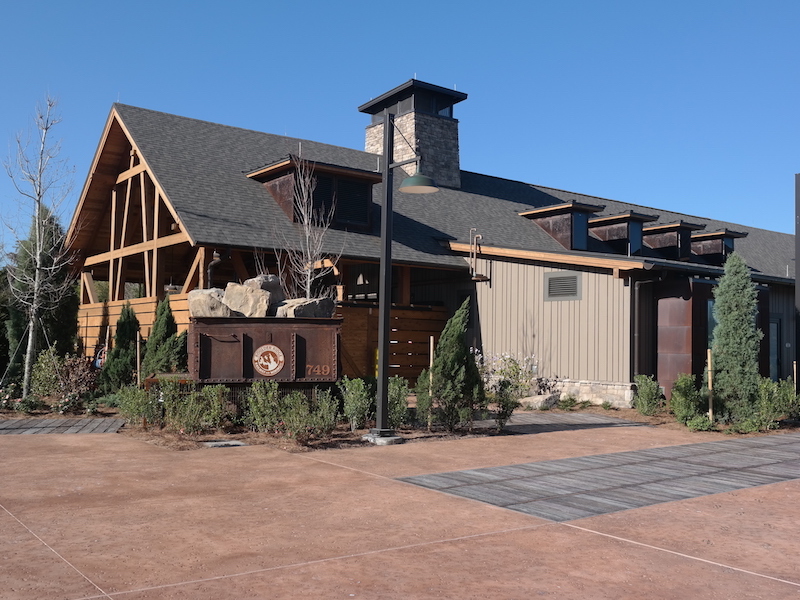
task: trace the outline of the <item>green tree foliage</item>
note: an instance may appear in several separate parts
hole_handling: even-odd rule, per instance
[[[634,377],[636,385],[636,388],[633,402],[634,406],[641,414],[650,416],[658,413],[662,409],[663,398],[660,387],[657,381],[651,376],[639,374]]]
[[[430,394],[438,405],[443,424],[452,432],[462,423],[471,423],[473,411],[485,405],[485,395],[483,381],[465,340],[469,314],[469,298],[467,298],[453,316],[446,324],[436,348],[432,371],[432,382]]]
[[[10,298],[7,283],[7,276],[5,267],[0,267],[0,381],[2,381],[4,375],[7,371],[11,354],[13,350],[10,345],[6,331],[6,324],[10,317],[9,309],[10,303]]]
[[[51,141],[52,129],[62,121],[57,112],[57,101],[48,96],[44,103],[38,106],[34,117],[35,143],[31,143],[32,135],[17,135],[14,155],[5,162],[5,168],[17,193],[19,202],[30,209],[31,227],[28,239],[16,236],[16,244],[7,269],[10,290],[15,306],[25,313],[27,337],[23,373],[23,395],[29,394],[31,373],[36,359],[39,329],[48,326],[43,323],[45,318],[56,318],[59,327],[70,327],[57,312],[65,296],[75,293],[70,267],[71,257],[65,243],[64,233],[55,216],[61,203],[69,196],[72,185],[72,171],[59,157],[60,143]]]
[[[113,393],[122,387],[134,381],[136,368],[136,342],[139,329],[139,323],[134,311],[127,302],[122,310],[118,320],[114,337],[114,346],[107,355],[107,359],[99,378],[99,388],[106,394]]]
[[[670,403],[670,408],[677,421],[685,424],[700,413],[703,399],[695,384],[695,376],[683,373],[679,374],[673,385]]]
[[[68,263],[59,256],[61,244],[65,234],[59,222],[46,208],[42,208],[44,223],[41,227],[31,226],[28,238],[18,241],[15,252],[10,254],[10,270],[6,276],[7,282],[2,297],[5,304],[5,311],[0,310],[5,326],[5,341],[12,355],[19,345],[16,355],[10,357],[11,365],[9,372],[15,378],[21,377],[26,354],[25,344],[20,345],[20,341],[25,341],[34,302],[32,289],[36,271],[34,246],[38,235],[43,247],[53,249],[48,252],[41,253],[39,270],[47,272],[48,286],[41,285],[36,304],[37,312],[34,348],[36,354],[49,347],[53,347],[57,355],[62,357],[75,351],[77,335],[77,316],[79,301],[76,287],[71,282]]]
[[[343,399],[343,409],[344,415],[350,423],[352,431],[365,427],[368,421],[371,419],[375,409],[375,400],[374,393],[370,386],[362,379],[351,379],[345,376],[337,384]]]
[[[725,411],[729,413],[734,422],[747,419],[753,411],[758,398],[760,377],[758,365],[759,345],[764,333],[756,328],[757,304],[757,291],[744,260],[737,253],[732,253],[726,261],[724,272],[714,293],[715,300],[713,312],[716,323],[713,334],[712,359],[714,397],[721,400]]]
[[[142,361],[142,370],[143,376],[149,376],[154,373],[167,373],[185,370],[187,361],[186,354],[186,334],[177,335],[177,326],[172,313],[168,297],[159,302],[154,323],[149,336]]]

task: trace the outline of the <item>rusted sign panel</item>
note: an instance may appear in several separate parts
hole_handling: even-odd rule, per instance
[[[258,380],[273,380],[286,383],[335,382],[339,375],[339,343],[341,319],[229,318],[191,318],[188,335],[189,369],[193,379],[207,383],[221,383],[250,382]]]

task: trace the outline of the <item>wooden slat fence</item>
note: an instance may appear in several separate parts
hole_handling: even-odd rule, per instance
[[[437,343],[449,315],[444,307],[394,307],[391,312],[391,341],[390,374],[404,377],[414,383],[422,370],[428,367],[430,358],[429,352],[430,336]],[[378,306],[372,303],[347,303],[337,307],[336,316],[343,319],[340,348],[341,373],[350,377],[372,377],[376,375]],[[113,338],[114,330],[124,305],[128,301],[136,313],[143,337],[147,338],[155,318],[157,298],[140,298],[131,300],[81,305],[79,312],[79,334],[82,340],[85,353],[90,356],[94,354],[96,348],[106,343],[106,332],[110,325],[109,338]],[[170,296],[171,307],[179,332],[188,328],[189,318],[187,294],[175,294]]]

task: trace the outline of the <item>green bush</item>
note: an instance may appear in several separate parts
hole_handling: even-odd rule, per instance
[[[508,379],[502,379],[498,384],[494,394],[494,400],[496,407],[495,420],[498,432],[502,430],[512,415],[515,409],[519,408],[521,404],[518,399],[518,395],[513,381]]]
[[[98,384],[103,393],[111,393],[135,380],[136,372],[136,342],[139,323],[134,310],[126,303],[117,322],[113,348],[108,352],[106,360],[98,380]]]
[[[223,385],[205,386],[199,390],[195,389],[187,392],[181,389],[181,385],[174,380],[159,380],[159,386],[164,406],[166,424],[171,428],[187,434],[197,433],[208,430],[220,429],[230,417],[227,405],[228,388]]]
[[[469,298],[467,298],[453,316],[446,324],[437,345],[431,370],[433,375],[430,392],[438,406],[441,420],[449,431],[454,431],[462,422],[471,425],[474,412],[485,407],[485,393],[483,381],[473,356],[466,343],[466,331],[469,318]]]
[[[51,347],[40,352],[34,365],[31,374],[31,393],[40,397],[44,397],[56,395],[60,392],[62,387],[59,375],[63,368],[63,358],[57,355],[55,348]]]
[[[148,424],[155,426],[159,426],[163,425],[163,404],[159,402],[159,398],[157,394],[146,391],[135,386],[127,386],[119,389],[115,395],[120,413],[130,422],[139,422],[145,419]]]
[[[557,403],[557,407],[561,410],[570,411],[574,411],[578,404],[578,402],[574,395],[568,395],[560,399]]]
[[[295,390],[286,395],[283,399],[283,420],[285,432],[287,436],[295,439],[300,443],[305,443],[309,438],[313,432],[314,420],[309,405],[307,397],[301,391]]]
[[[337,383],[343,398],[343,405],[344,415],[350,423],[352,431],[363,428],[371,418],[374,411],[375,400],[370,388],[363,379],[351,379],[345,376]]]
[[[714,425],[707,415],[702,414],[698,414],[688,420],[686,424],[689,429],[693,431],[710,431],[714,429]]]
[[[756,328],[756,316],[758,312],[757,288],[751,277],[750,269],[740,255],[734,252],[726,260],[723,274],[714,290],[713,314],[716,324],[713,331],[712,354],[715,412],[719,403],[724,411],[729,415],[733,423],[749,421],[748,428],[761,419],[757,406],[759,393],[759,350],[763,332]]]
[[[673,385],[670,403],[670,408],[677,421],[685,424],[691,419],[700,413],[703,400],[701,395],[696,386],[694,376],[688,374],[682,373],[677,378]]]
[[[323,436],[327,437],[335,430],[338,420],[338,411],[339,407],[338,398],[332,393],[330,389],[317,389],[315,396],[313,425],[317,433]]]
[[[662,408],[663,397],[658,383],[653,377],[640,374],[635,376],[636,389],[634,399],[634,407],[642,414],[648,416],[657,414]]]
[[[406,424],[408,417],[408,403],[407,399],[410,391],[407,380],[398,376],[394,376],[389,379],[388,386],[388,424],[390,428],[398,428]]]
[[[415,420],[418,426],[423,426],[430,430],[433,424],[434,418],[433,401],[430,392],[430,372],[425,368],[418,377],[414,391],[416,398]]]
[[[44,411],[49,409],[49,406],[39,397],[33,394],[31,394],[19,400],[16,404],[15,410],[29,414],[38,411]]]
[[[278,386],[277,382],[260,380],[253,383],[246,397],[246,415],[244,421],[255,431],[265,432],[270,431],[275,432],[279,430],[282,419]]]

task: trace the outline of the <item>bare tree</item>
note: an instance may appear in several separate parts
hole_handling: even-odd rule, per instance
[[[290,240],[287,235],[282,234],[282,248],[276,250],[277,257],[283,284],[288,298],[300,297],[310,299],[315,295],[322,280],[335,272],[335,266],[341,255],[341,251],[335,254],[325,253],[325,237],[334,217],[336,201],[334,197],[329,206],[315,204],[314,197],[317,182],[314,172],[314,164],[300,157],[292,156],[295,167],[294,193],[293,198],[296,241]],[[328,289],[321,294],[330,295],[335,291]]]
[[[30,389],[30,378],[36,355],[36,340],[43,316],[56,309],[66,296],[72,293],[74,279],[70,274],[70,255],[66,248],[65,234],[57,219],[58,210],[71,191],[73,171],[59,157],[60,141],[52,142],[52,129],[62,121],[57,112],[57,101],[48,95],[43,103],[37,106],[34,118],[35,140],[31,141],[32,133],[16,135],[15,152],[3,164],[19,196],[19,202],[31,211],[31,227],[27,238],[23,238],[19,229],[9,228],[16,241],[15,252],[11,254],[7,271],[10,291],[13,301],[25,314],[27,322],[27,340],[23,376],[23,396],[28,396]]]

